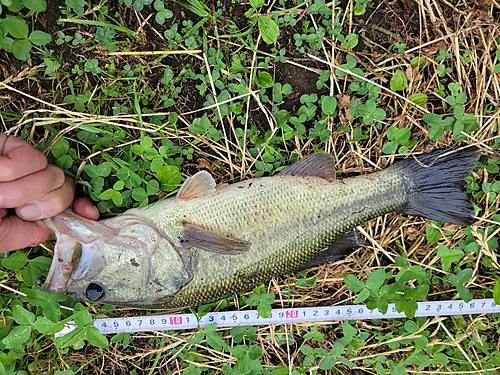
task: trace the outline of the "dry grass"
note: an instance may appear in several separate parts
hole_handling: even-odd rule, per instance
[[[410,127],[414,138],[420,141],[412,153],[449,145],[455,141],[450,137],[430,143],[422,117],[425,112],[446,113],[448,105],[432,90],[442,84],[443,78],[438,76],[436,56],[442,47],[454,57],[448,62],[452,69],[446,78],[451,82],[459,82],[467,95],[466,112],[476,114],[480,128],[469,136],[468,144],[477,144],[485,155],[498,156],[491,148],[498,136],[500,85],[498,75],[493,74],[495,53],[500,30],[497,22],[500,6],[496,1],[458,1],[456,5],[445,0],[406,0],[418,12],[409,15],[392,12],[392,3],[382,1],[370,8],[370,14],[363,28],[349,11],[344,20],[344,29],[360,33],[363,39],[375,46],[380,55],[368,55],[363,51],[351,52],[361,63],[367,79],[383,88],[381,107],[392,108],[391,117],[386,119],[382,132],[374,127],[364,142],[348,142],[352,134],[337,133],[338,122],[350,127],[349,102],[339,108],[339,116],[327,124],[333,135],[323,147],[336,156],[339,171],[349,174],[366,173],[383,168],[393,162],[394,156],[381,154],[387,126]],[[196,136],[187,130],[192,113],[205,107],[179,113],[180,125],[175,129],[149,124],[147,115],[95,115],[70,111],[63,103],[51,102],[51,93],[39,85],[41,64],[20,71],[16,76],[5,74],[0,86],[1,110],[16,111],[24,115],[16,125],[3,120],[2,130],[8,134],[24,136],[35,144],[49,135],[42,127],[51,125],[60,129],[58,137],[70,136],[80,125],[100,123],[115,125],[126,129],[129,136],[118,148],[138,142],[138,132],[158,133],[181,144],[192,144],[196,139],[196,157],[186,170],[193,171],[201,167],[211,169],[218,182],[229,182],[237,178],[252,178],[255,164],[262,156],[254,157],[248,152],[248,143],[235,144],[236,117],[220,115],[220,128],[226,133],[222,141],[216,142]],[[305,289],[296,286],[297,275],[277,279],[270,282],[267,289],[277,296],[276,306],[351,305],[355,295],[345,287],[342,277],[343,273],[353,273],[362,279],[380,266],[398,272],[392,265],[396,256],[406,254],[411,264],[418,265],[438,276],[447,274],[440,267],[435,247],[425,240],[425,220],[389,215],[372,220],[361,229],[368,245],[340,261],[313,268],[307,274],[317,280],[315,288]],[[131,343],[126,349],[120,344],[111,344],[109,351],[86,347],[84,351],[71,351],[54,360],[64,367],[64,360],[77,364],[84,373],[126,374],[130,372],[164,374],[168,370],[180,375],[187,363],[175,353],[184,348],[199,353],[200,359],[196,364],[220,372],[224,364],[236,362],[236,358],[227,353],[214,350],[204,341],[194,346],[186,342],[198,332],[190,331],[179,333],[139,333],[132,335]],[[497,351],[499,339],[493,316],[464,316],[459,319],[460,330],[454,317],[427,317],[418,332],[428,331],[429,346],[444,345],[459,348],[474,371],[462,373],[484,373],[474,356],[478,348],[469,346],[470,339],[483,340],[482,335],[487,334],[490,345]],[[260,346],[264,354],[262,363],[271,369],[279,365],[292,369],[300,366],[303,357],[299,350],[303,335],[310,330],[310,326],[298,324],[287,326],[263,326],[258,328],[254,344]],[[480,209],[477,222],[472,226],[474,236],[483,247],[475,260],[473,277],[467,286],[480,296],[492,289],[500,270],[496,254],[489,249],[478,231],[488,227],[498,228],[489,236],[496,236],[500,230],[491,218],[498,212],[499,199],[488,205],[486,195],[475,203]],[[382,341],[370,338],[349,358],[357,367],[349,368],[341,364],[330,373],[373,374],[374,370],[362,360],[383,355],[394,361],[402,361],[416,349],[410,344],[391,350],[389,343],[401,341],[402,337],[395,334]],[[337,44],[326,38],[323,50],[305,60],[296,56],[286,62],[303,71],[320,73],[321,69],[338,68],[345,60],[346,52]],[[260,127],[278,134],[278,128],[268,106],[260,101],[257,92],[251,91],[249,95],[229,100],[244,100],[247,120],[256,116],[250,111],[260,111],[265,121]],[[401,18],[401,23],[413,22],[420,32],[409,35],[384,29],[378,12]],[[393,320],[376,323],[367,321],[356,322],[359,331],[384,334],[398,331],[405,321]],[[408,45],[404,55],[394,53],[370,38],[381,34],[370,32],[376,27],[395,40],[401,39]],[[402,96],[390,90],[387,78],[397,69],[404,70],[410,85]],[[342,334],[338,324],[322,324],[319,328],[327,340],[313,344],[330,350],[334,340]],[[338,77],[332,73],[328,87],[329,93],[342,101],[351,79]],[[288,145],[288,151],[303,156],[311,152],[315,140],[295,138]],[[458,298],[453,287],[447,290],[438,284],[429,295],[434,299]],[[444,243],[451,248],[464,237],[463,229],[449,225],[441,229],[453,231],[455,235],[445,238]],[[407,98],[418,91],[429,95],[429,104],[424,108],[413,105]],[[263,43],[257,37],[249,70],[256,69],[256,56],[268,54],[261,48]],[[427,67],[424,71],[410,67],[407,61],[416,56],[424,56]],[[90,153],[82,160],[77,179],[86,163],[99,163],[100,152]],[[407,368],[408,373],[443,374],[452,372],[414,369]],[[473,172],[479,182],[492,181],[485,170]],[[482,256],[494,259],[493,269],[485,269],[481,261]],[[210,72],[211,67],[203,53],[197,51],[196,56]],[[315,24],[316,16],[303,13],[299,16]],[[117,309],[114,314],[135,315],[136,311]],[[470,62],[466,63],[463,58],[464,50],[470,50]],[[295,341],[283,344],[278,341],[287,335]],[[210,89],[216,98],[218,91],[212,80]],[[228,332],[221,330],[229,344],[232,339]],[[38,94],[33,95],[32,85],[38,86]],[[486,332],[478,331],[481,325],[488,328]],[[144,20],[144,28],[151,27],[148,20]],[[43,355],[43,348],[41,353],[29,353],[34,356]],[[224,42],[215,38],[212,43]],[[215,103],[216,110],[223,103]],[[312,374],[316,367],[307,369]],[[289,299],[290,290],[295,294]]]

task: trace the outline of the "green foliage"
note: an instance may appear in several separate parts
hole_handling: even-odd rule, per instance
[[[97,328],[93,326],[93,320],[88,310],[84,306],[78,303],[74,306],[73,320],[77,326],[77,328],[63,336],[56,338],[55,345],[60,348],[64,348],[72,346],[76,349],[81,349],[86,341],[95,346],[103,348],[108,346],[108,339],[100,333]]]
[[[116,157],[112,158],[106,153],[101,154],[104,160],[99,165],[85,164],[83,171],[86,177],[85,185],[89,188],[89,193],[92,199],[98,203],[98,207],[103,213],[112,207],[119,208],[135,206],[143,207],[152,200],[156,200],[156,196],[160,190],[171,192],[178,187],[182,179],[179,166],[182,162],[181,149],[169,140],[165,140],[154,146],[151,137],[143,136],[139,143],[125,149],[126,153],[123,158]],[[82,139],[95,138],[100,140],[93,146],[97,149],[111,145],[121,139],[121,133],[112,128],[107,132],[95,127],[86,127],[78,133],[78,137]],[[59,163],[65,162],[68,156],[72,156],[73,160],[77,160],[77,152],[64,140],[58,142],[52,152]],[[171,114],[170,121],[175,122],[177,117]],[[98,135],[104,136],[99,139]]]
[[[359,41],[358,36],[357,34],[347,34],[344,39],[343,36],[341,39],[339,36],[339,40],[343,39],[343,41],[341,43],[341,47],[347,50],[351,50],[355,48],[357,45]]]
[[[236,364],[232,367],[225,365],[223,369],[225,374],[237,375],[242,374],[255,375],[262,374],[263,368],[260,359],[263,355],[262,350],[259,346],[253,345],[248,346],[244,345],[238,345],[233,347],[229,348],[230,353],[237,358]]]
[[[335,366],[339,362],[348,367],[353,367],[357,366],[342,355],[346,350],[346,346],[349,347],[358,331],[348,323],[350,322],[344,322],[342,325],[342,329],[343,337],[338,340],[334,342],[333,347],[331,351],[328,355],[323,358],[319,364],[319,368],[322,370],[328,370]]]
[[[337,108],[337,102],[336,98],[329,96],[323,96],[321,100],[321,109],[324,114],[329,115],[333,115],[335,112]]]
[[[354,10],[353,10],[355,15],[361,15],[365,13],[366,11],[366,9],[371,2],[371,0],[355,0],[354,5]]]
[[[500,73],[500,49],[497,49],[495,53],[496,61],[496,63],[493,70],[492,74]]]
[[[438,241],[442,238],[442,234],[439,228],[429,225],[427,225],[425,230],[426,234],[426,238],[429,243],[432,244]],[[439,225],[438,223],[434,223],[435,225]]]
[[[380,312],[385,313],[390,302],[395,303],[397,312],[404,312],[410,318],[414,317],[417,307],[417,302],[426,298],[429,291],[429,285],[428,274],[424,269],[419,266],[410,266],[408,260],[398,256],[395,261],[401,270],[395,275],[395,283],[388,285],[384,285],[384,281],[394,276],[382,269],[372,272],[365,282],[361,281],[355,276],[351,274],[344,275],[344,281],[349,289],[355,292],[359,293],[353,303],[358,303],[366,301],[367,308],[372,309],[377,308]],[[414,287],[410,287],[406,284],[410,281],[419,284]]]
[[[456,263],[463,259],[464,253],[462,250],[458,249],[450,249],[444,245],[439,245],[438,247],[437,256],[440,257],[442,263],[442,267],[444,271],[448,271],[450,268],[452,263]]]
[[[84,0],[65,0],[66,6],[70,8],[77,16],[81,16],[84,12]]]
[[[408,84],[408,81],[404,72],[400,70],[396,70],[391,79],[390,84],[391,90],[396,91],[402,91],[407,88]]]
[[[493,291],[493,297],[496,304],[500,304],[500,279],[497,279],[496,283],[495,281],[495,285]]]
[[[221,334],[216,331],[216,324],[214,323],[206,326],[203,332],[200,333],[189,340],[188,341],[189,344],[196,344],[202,341],[202,340],[206,340],[207,344],[212,348],[218,351],[222,350],[223,348],[227,350],[228,346],[226,342],[221,338]]]
[[[453,136],[457,138],[458,141],[462,141],[466,138],[465,134],[469,134],[478,128],[477,120],[474,114],[466,114],[464,105],[467,100],[467,96],[461,92],[461,85],[458,83],[450,83],[448,87],[450,91],[450,95],[446,96],[446,100],[449,105],[452,106],[454,116],[445,118],[437,114],[427,113],[423,116],[423,120],[429,125],[429,138],[433,140],[438,140],[442,138],[446,130],[452,132]]]
[[[413,67],[417,67],[422,68],[425,64],[426,59],[422,56],[418,56],[413,58],[412,59],[410,62],[410,66]]]
[[[245,16],[249,18],[250,22],[254,23],[255,19],[258,27],[259,33],[265,43],[268,44],[276,45],[276,43],[280,34],[280,29],[277,22],[272,15],[268,14],[258,14],[264,3],[262,0],[250,0],[250,8],[245,12]]]
[[[362,122],[367,125],[371,124],[377,121],[383,121],[386,117],[386,113],[384,109],[378,108],[377,104],[377,100],[374,98],[366,101],[366,103],[362,103],[358,101],[353,101],[351,107],[350,112],[353,117],[362,116]]]
[[[36,12],[43,12],[45,11],[47,7],[46,2],[45,0],[23,0],[22,3],[25,7],[31,11]]]
[[[268,88],[273,87],[274,82],[273,81],[272,77],[269,73],[265,71],[260,71],[262,72],[259,72],[255,79],[255,84],[260,88]]]
[[[243,342],[245,340],[243,339],[248,339],[251,343],[257,339],[257,327],[237,326],[232,328],[231,327],[230,333],[235,343],[239,344]]]
[[[382,151],[387,154],[391,154],[397,151],[402,154],[406,154],[409,150],[409,149],[417,144],[417,141],[411,141],[411,130],[407,128],[398,128],[391,126],[387,131],[387,137],[390,141],[383,146]]]
[[[304,271],[300,271],[299,274],[301,277],[296,280],[296,283],[298,287],[303,288],[315,288],[317,283],[317,281],[315,277],[309,277],[307,276],[307,272],[305,269]]]
[[[164,1],[162,0],[155,0],[154,4],[154,8],[157,12],[155,16],[155,19],[158,24],[163,25],[167,19],[169,19],[173,17],[173,12],[165,7]]]
[[[266,15],[257,17],[257,22],[259,31],[265,43],[269,44],[273,44],[275,45],[279,36],[280,32],[279,28],[276,22],[270,17]]]
[[[456,275],[452,274],[448,275],[448,279],[451,284],[456,287],[457,292],[459,296],[462,300],[467,303],[471,301],[473,297],[470,291],[466,288],[465,284],[469,282],[472,276],[473,271],[470,267],[465,269],[461,270]]]
[[[420,93],[413,93],[409,98],[410,101],[415,104],[420,106],[424,106],[427,103],[428,97],[426,94]]]
[[[40,30],[34,30],[30,32],[27,22],[22,18],[10,15],[6,15],[6,17],[0,20],[0,48],[12,53],[18,60],[27,60],[33,47],[33,45],[39,47],[43,46],[51,41],[51,36],[45,32]],[[46,8],[46,3],[42,0],[32,0],[23,2],[23,6],[32,11],[37,12],[43,12]]]
[[[367,282],[362,282],[357,279],[355,275],[349,274],[344,275],[344,281],[347,287],[351,290],[359,293],[354,302],[357,304],[362,302],[366,300],[371,296],[375,297],[380,288],[385,282],[385,271],[382,269],[378,269],[370,274],[366,281]]]
[[[309,136],[310,138],[319,137],[319,139],[323,142],[327,142],[332,134],[331,130],[327,129],[325,123],[323,123],[319,122],[315,124],[314,128],[309,130]]]
[[[272,294],[266,293],[263,284],[254,289],[253,293],[250,297],[246,299],[246,303],[250,306],[257,306],[257,310],[260,316],[264,318],[268,318],[271,314],[272,306],[271,306],[275,299],[275,296]]]
[[[222,132],[214,127],[211,122],[206,115],[204,115],[200,118],[194,119],[192,124],[188,127],[190,131],[196,134],[205,136],[209,139],[213,139],[215,141],[219,141],[223,136]]]
[[[133,4],[134,9],[139,12],[143,10],[144,6],[151,4],[154,1],[152,0],[123,0],[123,2],[125,5],[130,6]]]
[[[2,260],[2,265],[5,269],[13,271],[21,278],[23,279],[25,284],[31,287],[36,285],[38,279],[44,275],[48,270],[51,263],[51,259],[43,256],[39,256],[35,258],[29,259],[24,253],[13,252],[6,258]]]

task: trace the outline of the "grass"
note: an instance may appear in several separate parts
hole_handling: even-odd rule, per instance
[[[484,154],[466,185],[477,211],[477,222],[468,228],[396,215],[379,217],[358,228],[368,244],[343,260],[273,280],[251,292],[195,309],[200,315],[208,311],[295,306],[318,306],[396,302],[410,317],[416,301],[481,298],[491,297],[500,271],[496,253],[498,246],[499,102],[500,92],[499,5],[472,2],[356,1],[263,2],[189,1],[179,3],[145,0],[100,1],[92,6],[80,0],[50,2],[25,0],[1,5],[0,28],[2,35],[1,131],[29,140],[78,182],[78,191],[91,197],[105,217],[173,195],[183,180],[200,169],[208,169],[219,183],[270,175],[313,151],[324,150],[336,156],[339,174],[347,176],[379,170],[391,164],[396,155],[406,155],[455,144],[478,144]],[[41,292],[37,284],[51,265],[51,242],[42,246],[8,254],[2,259],[1,282],[0,374],[72,374],[85,373],[130,374],[324,374],[495,374],[500,367],[498,315],[414,318],[315,325],[304,324],[218,329],[212,326],[200,331],[121,334],[105,338],[90,327],[92,316],[129,316],[148,313],[109,306],[83,306],[65,297]],[[68,319],[75,319],[81,327],[75,335],[54,341],[52,334]]]

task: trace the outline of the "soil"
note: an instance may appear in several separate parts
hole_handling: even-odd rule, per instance
[[[421,24],[415,14],[418,14],[417,3],[412,0],[374,2],[363,16],[355,18],[351,32],[360,35],[360,40],[354,52],[362,64],[363,58],[373,62],[396,55],[390,48],[395,41],[405,44],[409,49],[439,37],[445,33],[442,23],[438,22],[422,32]],[[120,25],[137,32],[130,46],[132,50],[140,51],[151,50],[168,50],[168,44],[163,36],[164,32],[180,19],[190,20],[195,24],[202,19],[175,1],[168,5],[175,15],[162,26],[153,21],[148,22],[155,12],[151,5],[145,7],[141,13],[135,12],[133,8],[124,6],[117,0],[111,0],[106,3],[110,17],[114,17]],[[94,38],[96,27],[69,23],[63,24],[57,21],[62,17],[61,10],[65,8],[65,0],[49,1],[47,11],[39,14],[35,20],[35,27],[52,35],[53,41],[45,47],[66,64],[73,64],[82,57],[89,59],[97,58],[104,67],[110,63],[103,49],[87,49],[88,45],[72,46],[67,43],[60,45],[56,44],[57,32],[62,31],[71,36],[78,28],[85,38]],[[300,95],[316,92],[317,73],[290,64],[276,63],[272,67],[276,82],[289,83],[293,89],[292,94],[286,97],[283,108],[289,110],[300,107]],[[301,30],[307,17],[303,14],[295,27],[283,28],[277,44],[278,49],[285,48],[287,52],[286,57],[318,71],[325,69],[319,62],[304,57],[294,49],[293,35]],[[10,82],[14,87],[28,94],[53,101],[54,79],[47,77],[41,79],[40,75]],[[30,62],[20,62],[4,51],[0,51],[0,79],[17,77],[30,68],[43,63],[43,57],[39,54],[33,54]],[[162,108],[161,110],[172,110],[183,113],[201,108],[205,98],[200,97],[195,81],[187,81],[183,85],[181,94],[173,108]],[[244,13],[249,7],[245,4],[235,4],[228,0],[223,0],[221,10],[223,19],[234,20],[243,33],[248,25]],[[10,101],[2,104],[2,111],[16,113],[33,105],[40,106],[16,93],[9,92]],[[163,58],[162,62],[173,70],[174,74],[180,72],[186,63],[191,63],[197,71],[204,68],[204,62],[194,58],[189,62],[184,55],[181,59],[174,57]],[[119,56],[113,59],[117,69],[122,69],[124,65],[136,66],[139,62],[145,65],[156,60],[156,57]],[[472,1],[468,9],[477,15],[477,19],[491,18],[491,11],[483,0]],[[147,77],[149,86],[155,89],[163,75],[163,69],[153,69]],[[460,22],[460,15],[454,13],[450,7],[442,4],[443,17],[450,22]],[[90,74],[85,76],[85,81],[92,87],[100,84],[98,77]],[[265,120],[261,111],[250,111],[257,116],[250,121],[258,124]],[[208,0],[206,5],[214,11],[219,8],[217,0]],[[261,42],[259,49],[265,52],[272,52],[270,47]],[[337,54],[337,60],[343,63],[345,52],[339,50]],[[209,33],[213,26],[209,20],[204,26]],[[116,40],[129,38],[117,32]],[[67,94],[68,87],[63,87],[62,96]],[[231,31],[218,29],[219,35]],[[290,1],[289,6],[296,5],[296,1]],[[343,5],[347,5],[347,0],[343,0]],[[427,52],[436,53],[436,49]]]
[[[372,5],[364,15],[356,19],[351,32],[359,34],[361,39],[355,50],[357,56],[375,60],[392,53],[388,50],[395,39],[410,48],[435,37],[441,33],[440,27],[431,28],[431,35],[420,35],[418,20],[413,16],[416,12],[416,3],[411,0],[402,1],[383,1],[376,5]],[[161,35],[180,19],[190,20],[195,24],[202,19],[186,9],[175,1],[168,5],[175,15],[163,25],[147,21],[155,12],[151,5],[145,7],[141,13],[136,13],[132,7],[126,7],[116,0],[111,0],[106,3],[110,17],[115,17],[119,24],[131,30],[138,31],[131,45],[131,49],[136,51],[155,50],[169,50],[167,42]],[[47,1],[48,11],[39,14],[35,21],[35,27],[52,35],[53,41],[45,47],[66,64],[70,64],[82,57],[100,59],[105,67],[108,63],[106,54],[101,49],[87,49],[88,45],[72,46],[66,43],[61,45],[56,44],[58,30],[72,36],[77,29],[87,38],[93,38],[95,34],[95,27],[68,23],[62,25],[58,20],[62,18],[61,9],[65,9],[65,0]],[[276,63],[273,67],[276,81],[290,84],[293,88],[293,94],[287,97],[283,108],[289,110],[300,106],[300,95],[317,92],[316,85],[317,73],[289,64]],[[284,48],[288,51],[286,57],[318,70],[325,69],[318,62],[307,59],[294,49],[293,35],[301,30],[306,17],[302,17],[295,27],[290,27],[283,30],[277,44],[278,49]],[[4,51],[0,51],[0,79],[18,76],[26,69],[43,63],[43,56],[34,53],[30,62],[20,62]],[[34,77],[30,80],[21,80],[12,83],[14,87],[31,95],[43,98],[51,98],[54,82],[51,78],[41,79]],[[194,81],[183,84],[183,89],[176,107],[164,109],[186,112],[200,108],[205,99],[200,97]],[[225,0],[222,4],[222,18],[235,20],[243,32],[248,25],[243,13],[248,9],[247,5],[238,4]],[[121,56],[113,59],[117,69],[121,69],[127,64],[134,66],[139,62],[143,64],[154,61],[157,57],[142,57]],[[162,62],[170,66],[174,73],[179,72],[186,63],[184,55],[182,59],[174,58],[165,58]],[[163,69],[156,69],[147,78],[152,89],[157,85],[163,74]],[[85,78],[91,87],[99,84],[98,78],[88,74]],[[194,58],[191,62],[196,69],[204,69],[203,62]],[[206,1],[207,6],[214,11],[218,8],[216,0]],[[270,47],[261,42],[259,49],[265,52],[272,52]],[[11,93],[13,101],[26,99]],[[114,39],[120,40],[128,37],[119,33]],[[209,31],[213,26],[209,20],[204,26]],[[341,61],[344,53],[340,52],[337,58]],[[33,103],[28,100],[24,107],[28,107]],[[254,122],[259,123],[262,119],[257,117]],[[2,108],[8,113],[10,106]],[[292,0],[290,6],[297,5]],[[227,30],[219,30],[220,35]],[[19,108],[11,108],[17,113]]]

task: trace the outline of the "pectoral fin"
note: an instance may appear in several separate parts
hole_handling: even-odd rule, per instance
[[[359,236],[356,231],[352,230],[342,234],[337,237],[331,245],[324,249],[320,250],[315,258],[299,267],[296,271],[301,271],[309,268],[323,264],[329,261],[333,261],[343,257],[347,255],[357,248],[364,245],[365,243]]]
[[[183,223],[186,230],[186,238],[182,241],[188,245],[212,252],[223,254],[229,254],[233,255],[242,253],[248,251],[250,248],[251,244],[247,241],[230,238],[192,224],[187,223]]]

